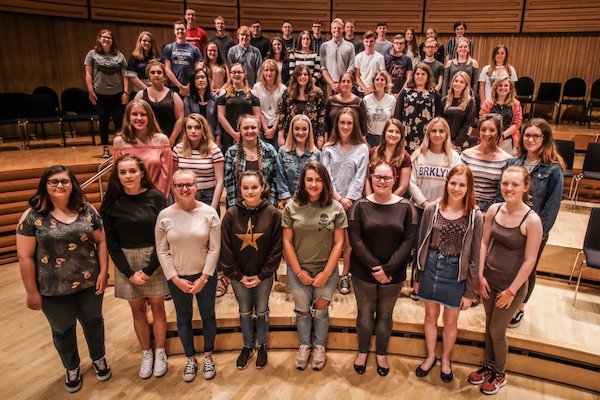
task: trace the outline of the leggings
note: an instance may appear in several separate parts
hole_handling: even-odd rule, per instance
[[[523,299],[523,303],[527,303],[531,295],[536,282],[536,272],[539,261],[541,257],[541,255],[546,244],[548,239],[546,235],[542,241],[534,268],[531,273],[528,279],[528,286],[526,295],[524,301]]]
[[[101,142],[102,145],[109,145],[109,125],[110,117],[112,116],[116,132],[121,130],[125,107],[121,102],[122,93],[111,95],[105,95],[96,93],[97,101],[96,109],[99,117],[99,123]]]

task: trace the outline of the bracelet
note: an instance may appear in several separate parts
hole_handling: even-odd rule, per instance
[[[298,278],[299,276],[300,278],[300,276],[303,272],[303,271],[301,268],[299,273],[297,273]]]
[[[504,291],[506,291],[506,293],[512,297],[515,297],[515,293],[509,288],[508,288]]]

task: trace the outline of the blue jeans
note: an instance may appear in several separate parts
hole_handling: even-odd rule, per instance
[[[214,195],[215,189],[214,187],[200,190],[199,189],[196,193],[196,199],[201,202],[210,206],[211,206]],[[220,217],[220,204],[216,209],[217,212]]]
[[[194,346],[194,335],[192,326],[193,308],[193,297],[195,296],[197,301],[200,314],[202,320],[204,343],[204,351],[209,352],[213,351],[217,328],[215,312],[215,299],[217,283],[216,274],[211,276],[202,290],[194,295],[182,291],[170,279],[168,282],[169,289],[172,296],[176,312],[178,334],[182,343],[186,357],[190,357],[194,356],[196,352]],[[196,274],[187,276],[180,276],[180,278],[188,280],[192,282],[199,278],[201,274]]]
[[[262,281],[255,288],[248,288],[238,281],[234,279],[230,280],[235,295],[239,305],[240,325],[243,335],[244,347],[252,347],[254,340],[253,334],[256,327],[258,345],[265,345],[267,341],[269,313],[269,300],[270,294],[273,284],[273,275],[271,277]]]
[[[339,279],[339,271],[337,265],[323,287],[319,288],[311,286],[307,286],[302,283],[289,265],[287,268],[287,278],[289,287],[294,297],[295,305],[296,323],[301,345],[311,346],[311,330],[314,324],[315,341],[314,345],[325,345],[329,326],[329,320],[328,307],[322,310],[313,308],[314,302],[321,297],[327,300],[331,301],[335,289]]]

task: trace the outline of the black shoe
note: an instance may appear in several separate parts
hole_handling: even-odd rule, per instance
[[[105,381],[111,378],[112,372],[104,356],[101,359],[93,361],[93,365],[95,370],[97,379],[100,381]]]
[[[251,347],[243,347],[243,348],[237,360],[236,364],[238,369],[245,369],[248,365],[253,353],[254,353],[254,349]]]
[[[82,381],[80,373],[80,368],[78,367],[75,369],[67,369],[66,371],[65,388],[69,393],[73,393],[79,391],[82,385]]]
[[[419,301],[420,299],[417,294],[413,289],[409,295],[410,298],[414,301]]]
[[[515,328],[519,326],[521,322],[524,315],[524,311],[520,309],[515,313],[508,326],[510,328]]]
[[[377,372],[380,376],[384,377],[388,375],[390,369],[380,366],[378,362],[376,360],[377,368]]]
[[[109,145],[108,147],[107,145],[103,147],[103,151],[102,158],[110,158],[111,156],[109,150]]]
[[[426,370],[422,368],[422,364],[417,367],[415,371],[416,376],[421,378],[427,376],[431,370],[435,366],[436,362],[433,362],[429,369]]]
[[[365,373],[366,372],[366,368],[367,360],[366,358],[364,364],[360,365],[355,363],[353,365],[354,369],[357,373],[361,375]]]
[[[267,365],[268,361],[266,346],[267,345],[260,345],[258,348],[256,363],[255,365],[257,369],[262,369]]]
[[[450,373],[444,373],[441,369],[440,372],[440,376],[441,380],[445,383],[449,383],[452,382],[453,378],[453,376],[452,367],[450,363]]]

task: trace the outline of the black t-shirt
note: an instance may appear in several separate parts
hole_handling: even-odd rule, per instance
[[[251,38],[250,44],[253,46],[258,48],[260,52],[263,59],[263,60],[266,59],[268,51],[270,50],[271,44],[270,40],[264,36],[260,36],[255,38]]]
[[[250,93],[247,95],[242,91],[237,91],[234,96],[229,97],[225,94],[219,97],[217,101],[217,105],[225,105],[225,115],[229,123],[234,130],[237,130],[237,121],[240,116],[246,114],[253,114],[252,106],[260,106],[260,101],[257,97]]]
[[[128,60],[127,71],[131,71],[137,73],[138,78],[141,80],[147,80],[148,78],[146,74],[146,68],[151,57],[146,57],[142,60],[137,59],[132,54]]]

